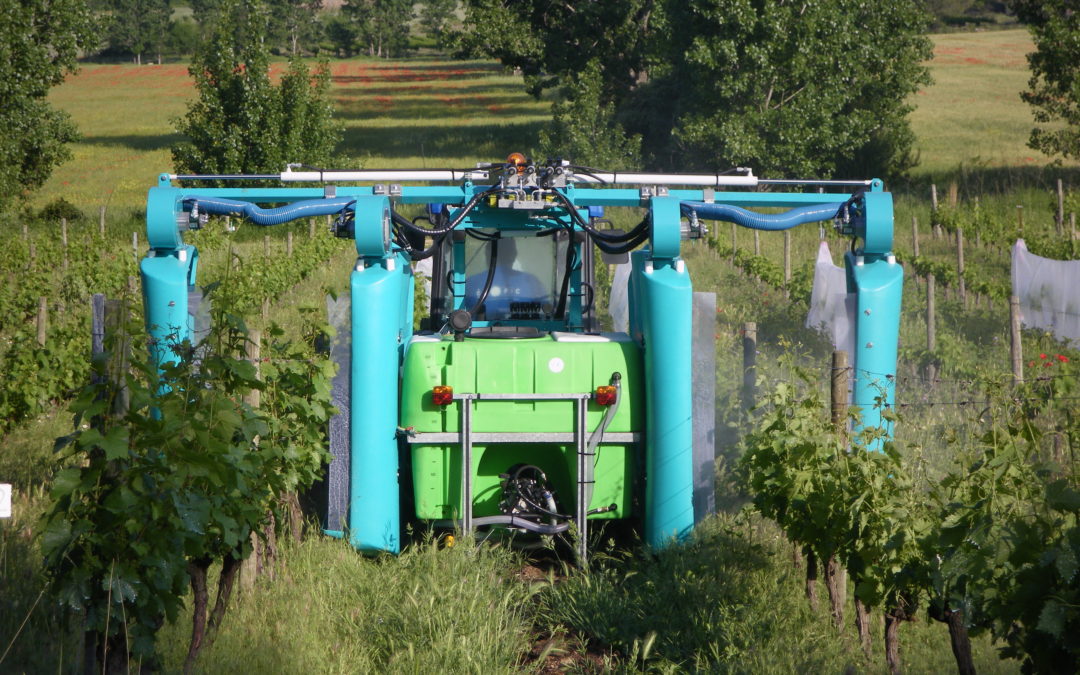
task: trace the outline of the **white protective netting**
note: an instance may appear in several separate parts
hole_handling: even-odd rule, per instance
[[[1038,328],[1048,331],[1060,340],[1069,342],[1074,346],[1080,346],[1080,261],[1061,261],[1044,258],[1030,253],[1021,238],[1012,248],[1012,293],[1019,298],[1022,324],[1030,328]]]
[[[854,355],[854,329],[855,295],[848,293],[845,268],[836,266],[833,262],[831,252],[826,241],[821,241],[815,267],[815,272],[809,311],[806,322],[806,327],[819,330],[830,338],[835,349],[845,351],[850,355]]]

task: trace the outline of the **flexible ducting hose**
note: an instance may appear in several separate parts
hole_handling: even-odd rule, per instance
[[[301,218],[314,216],[337,215],[355,203],[355,199],[348,197],[325,199],[317,199],[298,201],[285,206],[274,208],[262,208],[250,202],[214,197],[191,196],[184,199],[185,205],[189,203],[193,204],[192,208],[196,208],[203,212],[218,215],[244,216],[253,223],[262,226],[278,225]]]
[[[556,525],[551,525],[534,522],[518,516],[510,515],[500,515],[498,516],[486,516],[474,518],[472,520],[473,525],[477,527],[488,525],[505,525],[512,527],[524,529],[543,534],[559,534],[568,530],[570,525],[567,521]]]
[[[846,202],[840,202],[798,207],[780,214],[763,214],[727,204],[685,201],[681,205],[683,213],[693,211],[700,219],[727,221],[752,229],[771,231],[786,230],[802,224],[833,219]]]

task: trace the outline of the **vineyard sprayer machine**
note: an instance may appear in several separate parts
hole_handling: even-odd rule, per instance
[[[320,171],[291,166],[280,174],[252,176],[193,176],[162,174],[149,193],[147,211],[149,251],[140,264],[146,320],[153,356],[160,362],[176,358],[174,344],[193,337],[188,293],[196,292],[197,249],[183,241],[183,232],[204,225],[209,214],[240,216],[265,227],[312,216],[331,216],[333,233],[354,240],[357,256],[350,278],[351,305],[339,376],[344,393],[329,434],[333,460],[327,468],[322,519],[324,530],[367,552],[399,552],[403,522],[411,518],[468,532],[509,531],[544,536],[576,531],[577,554],[586,557],[590,522],[621,519],[638,522],[645,543],[656,548],[686,536],[708,508],[712,484],[714,397],[694,395],[698,383],[712,393],[714,308],[704,301],[703,341],[694,338],[695,298],[680,246],[704,234],[703,220],[721,220],[760,230],[779,230],[828,219],[856,241],[845,260],[849,296],[854,302],[853,404],[861,407],[863,426],[884,426],[876,399],[892,400],[903,273],[893,255],[893,200],[880,181],[766,180],[743,169],[730,174],[603,173],[557,161],[540,164],[515,153],[506,161],[467,170]],[[602,332],[597,315],[594,247],[606,262],[628,262],[626,291],[629,319],[626,332]],[[429,307],[414,307],[414,261],[431,258]],[[620,232],[603,218],[614,207],[644,212],[639,224]],[[286,187],[187,188],[192,181],[261,180]],[[410,220],[398,212],[405,205],[423,205],[424,215]],[[413,331],[415,312],[422,312],[421,330]]]

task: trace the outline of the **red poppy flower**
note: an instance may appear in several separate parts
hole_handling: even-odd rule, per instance
[[[1069,358],[1068,357],[1064,355],[1058,354],[1057,357],[1058,361],[1064,363],[1069,362]]]
[[[1048,358],[1046,354],[1044,353],[1040,353],[1040,359],[1045,360]]]
[[[1047,362],[1043,364],[1044,367],[1048,367],[1052,366],[1052,362]]]

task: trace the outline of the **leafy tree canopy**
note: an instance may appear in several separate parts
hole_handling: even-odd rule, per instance
[[[1035,121],[1041,125],[1033,129],[1028,145],[1049,155],[1060,155],[1065,158],[1080,159],[1080,69],[1076,68],[1080,60],[1080,9],[1074,0],[1013,0],[1011,4],[1019,19],[1029,26],[1035,41],[1036,51],[1028,56],[1032,74],[1028,84],[1029,90],[1021,94],[1022,99],[1034,108]]]
[[[55,0],[45,3],[28,0],[0,0],[0,102],[0,167],[0,213],[8,208],[17,198],[41,186],[51,174],[53,168],[71,156],[66,144],[78,138],[77,130],[66,114],[51,107],[45,99],[50,88],[62,82],[65,75],[75,70],[78,53],[95,45],[96,33],[93,16],[83,0]]]
[[[911,166],[913,136],[906,120],[908,96],[930,80],[922,62],[931,56],[931,44],[924,34],[928,17],[917,0],[877,3],[854,0],[821,0],[795,3],[754,0],[624,0],[585,3],[556,0],[543,6],[499,0],[468,0],[466,24],[470,31],[458,40],[463,51],[488,54],[523,72],[533,93],[560,84],[565,94],[573,96],[573,83],[592,61],[598,65],[601,102],[615,105],[605,133],[641,134],[644,163],[658,169],[695,170],[750,166],[760,174],[772,176],[895,176]],[[587,147],[577,161],[592,161]]]
[[[321,164],[328,161],[341,135],[340,127],[332,119],[332,105],[328,96],[330,82],[329,67],[324,61],[312,75],[299,59],[294,58],[276,86],[270,78],[269,51],[263,39],[267,18],[263,5],[256,0],[226,0],[234,8],[219,13],[212,32],[196,54],[189,69],[199,95],[189,106],[186,116],[177,121],[177,129],[189,139],[172,147],[173,165],[178,172],[211,174],[280,172],[290,162]]]

